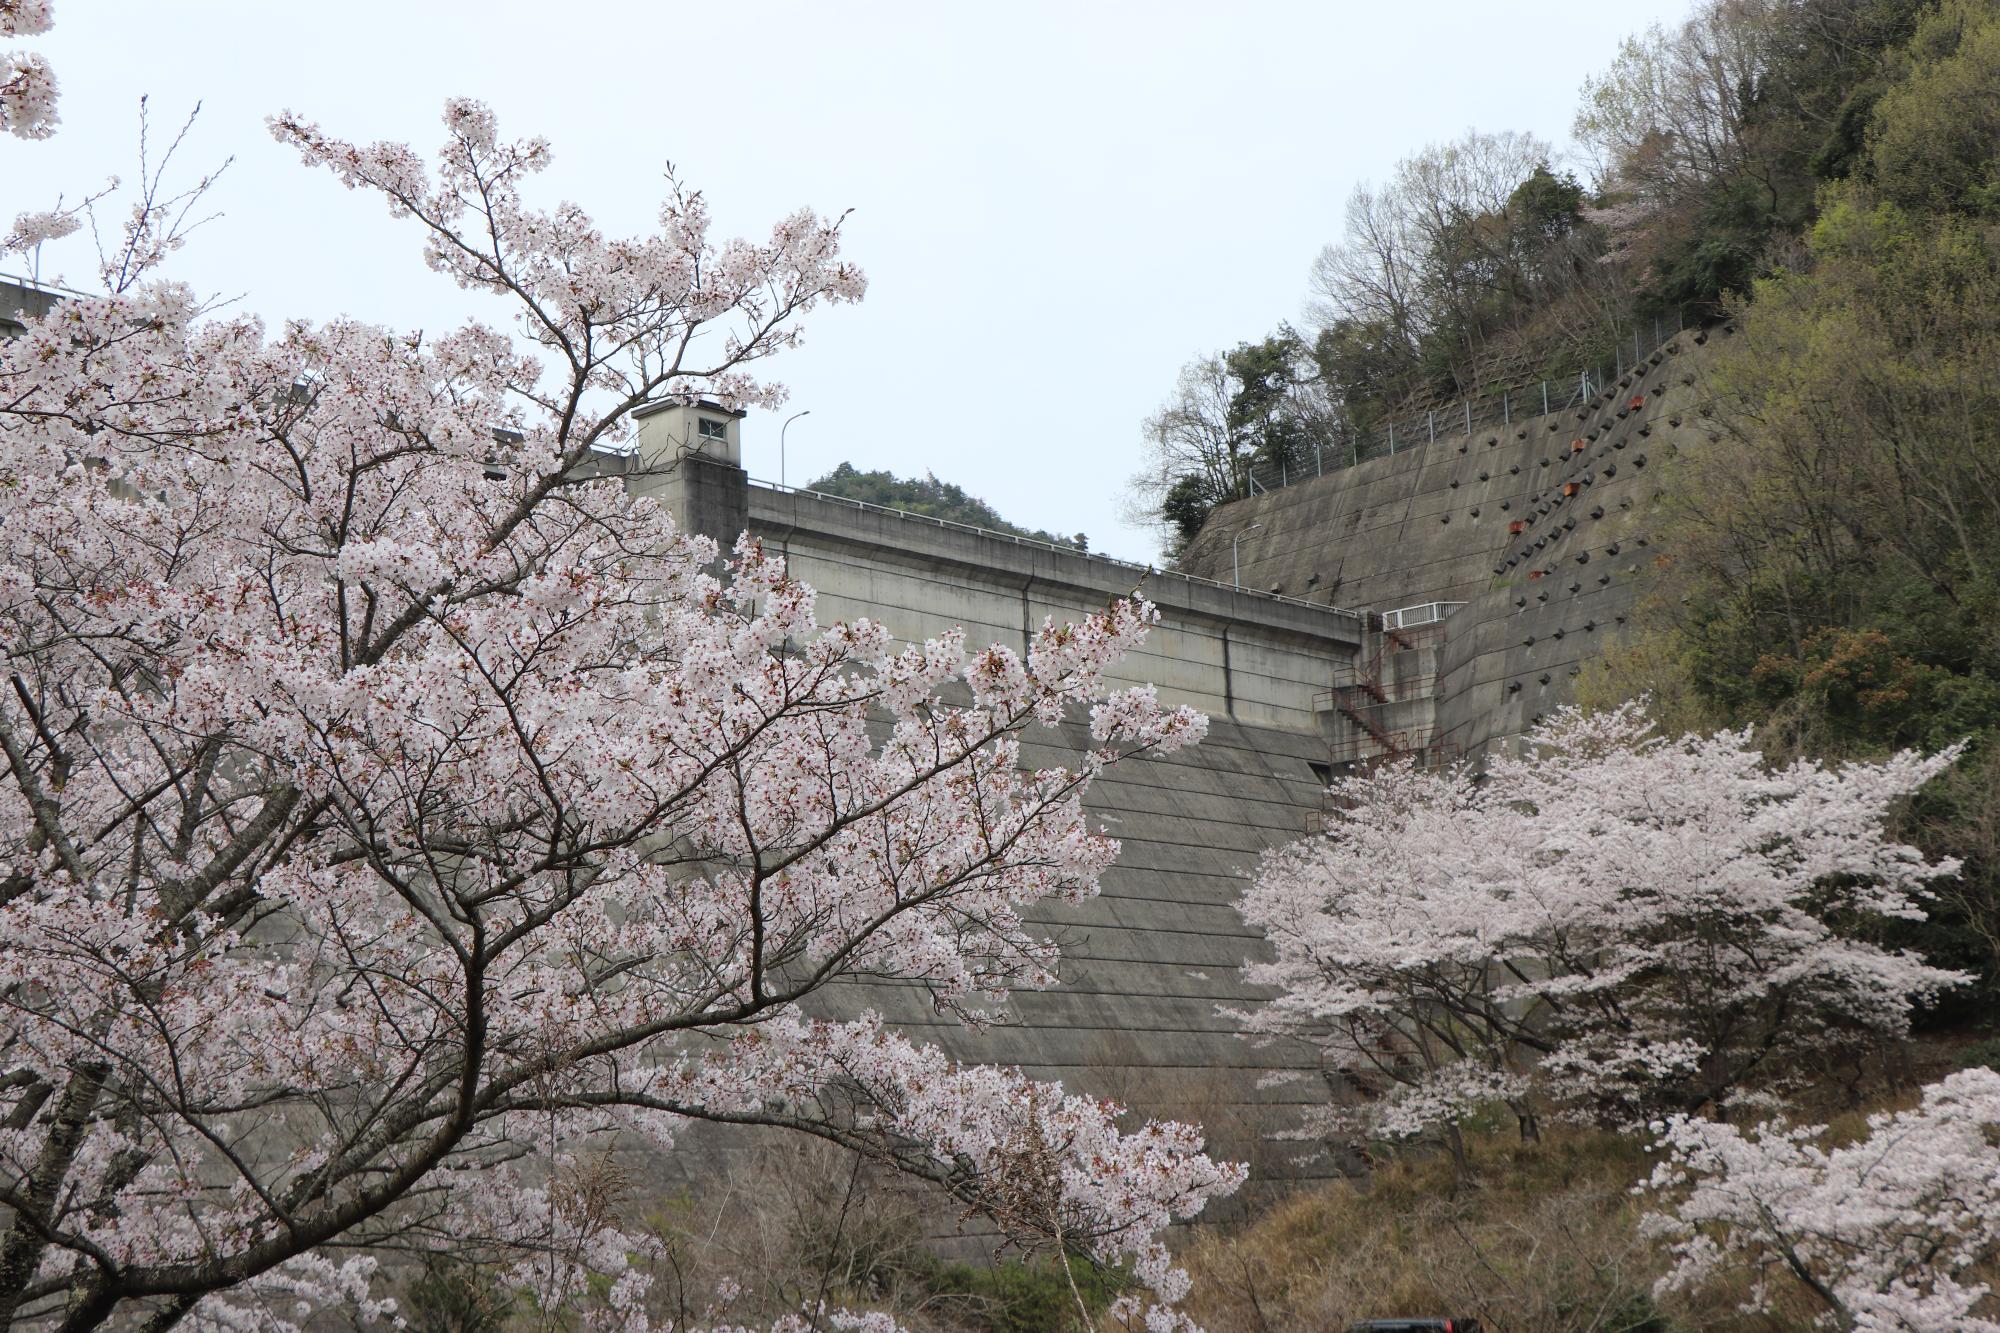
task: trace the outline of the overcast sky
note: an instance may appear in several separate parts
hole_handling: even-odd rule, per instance
[[[786,479],[803,483],[841,462],[956,480],[1016,523],[1090,535],[1094,549],[1147,560],[1154,539],[1120,520],[1122,489],[1139,460],[1140,428],[1186,360],[1299,320],[1311,259],[1338,231],[1345,197],[1424,143],[1478,130],[1524,129],[1564,143],[1581,81],[1609,61],[1622,35],[1686,12],[1686,0],[1348,3],[811,4],[350,0],[334,5],[238,0],[57,0],[55,31],[24,42],[56,63],[63,127],[46,143],[0,142],[0,221],[132,167],[138,93],[150,93],[157,127],[204,103],[185,161],[193,169],[236,157],[214,200],[223,213],[175,264],[203,292],[236,295],[269,319],[347,314],[400,327],[440,329],[466,316],[468,298],[422,266],[414,231],[269,140],[263,117],[288,107],[351,139],[397,138],[434,150],[445,96],[474,95],[496,106],[503,134],[545,134],[556,147],[541,202],[575,199],[614,232],[646,229],[666,160],[709,197],[719,233],[760,235],[797,205],[853,211],[846,246],[871,278],[866,302],[813,316],[805,348],[766,365],[793,393],[785,414],[752,413],[744,433],[751,475],[776,480],[780,416],[810,409],[790,430]],[[56,267],[86,273],[75,252]]]

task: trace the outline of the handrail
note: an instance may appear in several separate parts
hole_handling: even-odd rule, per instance
[[[0,271],[0,283],[9,283],[26,290],[44,292],[75,297],[88,297],[102,294],[87,292],[23,275]]]
[[[1237,587],[1202,577],[1120,559],[1099,553],[895,508],[815,490],[751,478],[750,486],[785,494],[808,496],[857,509],[893,516],[897,518],[1066,555],[1136,572],[1141,577],[1171,578],[1273,602],[1298,606],[1363,622],[1367,613],[1249,588]]]

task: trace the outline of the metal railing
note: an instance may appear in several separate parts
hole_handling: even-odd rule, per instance
[[[1610,361],[1579,371],[1574,377],[1500,388],[1461,399],[1460,404],[1402,418],[1370,431],[1346,431],[1333,438],[1295,446],[1284,457],[1259,459],[1244,474],[1243,495],[1261,494],[1381,457],[1386,457],[1486,427],[1506,427],[1585,403],[1687,328],[1685,316],[1678,311],[1671,319],[1660,318],[1617,338]]]
[[[104,294],[84,291],[24,275],[0,271],[0,284],[13,285],[25,290],[70,297],[85,297]]]
[[[792,495],[801,495],[860,510],[894,517],[899,520],[979,536],[1095,562],[1116,569],[1131,571],[1137,581],[1144,578],[1169,579],[1252,597],[1259,600],[1297,606],[1366,623],[1366,613],[1204,578],[1017,534],[970,525],[838,495],[751,478],[751,487]]]

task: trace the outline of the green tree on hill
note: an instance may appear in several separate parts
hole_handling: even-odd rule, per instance
[[[928,472],[922,477],[899,478],[887,470],[863,471],[844,461],[833,470],[808,485],[809,490],[947,521],[1033,539],[1082,551],[1088,549],[1088,535],[1081,533],[1065,536],[1010,523],[984,501],[965,492],[958,484],[945,482]]]
[[[1651,689],[1686,701],[1695,722],[1759,727],[1766,750],[1825,758],[1865,757],[1910,744],[1934,747],[1971,736],[1974,750],[1911,813],[1929,847],[1965,859],[1938,937],[1919,942],[1931,956],[1982,970],[2000,987],[2000,371],[2000,196],[2000,10],[1982,0],[1946,0],[1925,14],[1906,44],[1881,60],[1860,142],[1841,179],[1821,186],[1802,251],[1732,305],[1741,330],[1712,359],[1712,444],[1676,460],[1663,550],[1673,553],[1654,598],[1637,613],[1647,646],[1608,663],[1594,687],[1607,697]],[[1961,134],[1967,116],[1988,128]]]
[[[1928,19],[1921,42],[1912,41],[1922,15],[1961,12],[1921,0],[1701,0],[1684,22],[1635,34],[1583,89],[1573,134],[1595,171],[1587,183],[1559,166],[1552,145],[1529,134],[1476,132],[1420,148],[1399,161],[1386,183],[1361,185],[1348,200],[1340,234],[1313,263],[1307,302],[1312,329],[1287,330],[1189,365],[1168,404],[1145,424],[1149,463],[1134,480],[1132,510],[1184,545],[1216,502],[1242,494],[1246,466],[1350,456],[1344,444],[1395,419],[1499,388],[1574,377],[1664,318],[1714,316],[1796,261],[1827,182],[1893,165],[1890,199],[2000,197],[2000,179],[1983,173],[2000,115],[1981,83],[1982,29],[1948,17]],[[1255,441],[1252,456],[1186,449],[1187,379],[1238,374],[1250,409],[1270,380],[1253,364],[1288,337],[1310,352],[1311,414],[1303,438]],[[1243,445],[1219,412],[1215,418],[1232,451]]]

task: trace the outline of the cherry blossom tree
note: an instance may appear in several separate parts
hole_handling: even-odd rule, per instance
[[[711,240],[705,200],[671,179],[655,236],[608,238],[579,207],[531,208],[522,188],[550,159],[544,141],[502,141],[486,107],[456,100],[435,170],[403,145],[347,143],[288,113],[273,134],[419,228],[429,266],[513,309],[520,341],[479,323],[424,337],[367,325],[203,318],[188,290],[157,276],[181,210],[142,206],[104,269],[111,295],[67,300],[0,353],[0,623],[9,669],[0,697],[0,1206],[0,1316],[29,1323],[290,1327],[329,1303],[384,1317],[373,1254],[436,1250],[490,1264],[551,1313],[581,1306],[606,1327],[647,1328],[647,1240],[621,1211],[603,1147],[612,1134],[668,1152],[693,1121],[815,1134],[911,1173],[1045,1245],[1133,1265],[1153,1304],[1127,1312],[1169,1330],[1183,1285],[1157,1235],[1242,1179],[1183,1124],[1118,1128],[1119,1109],[1003,1070],[965,1066],[815,997],[846,977],[922,986],[941,1012],[985,1023],[1015,988],[1053,982],[1055,945],[1026,919],[1036,902],[1089,896],[1117,846],[1087,825],[1080,797],[1109,763],[1197,741],[1206,720],[1105,678],[1155,617],[1140,599],[1037,633],[1028,652],[967,649],[959,633],[901,647],[875,622],[818,624],[812,592],[748,538],[727,559],[628,490],[634,408],[668,401],[779,402],[756,363],[797,342],[802,315],[863,295],[863,275],[839,254],[839,223],[800,211],[759,242]],[[1087,713],[1093,745],[1072,766],[1022,770],[1021,733]]]
[[[1769,1312],[1782,1288],[1804,1289],[1822,1309],[1821,1325],[1873,1333],[2000,1333],[2000,1303],[1986,1283],[1965,1280],[1970,1269],[2000,1260],[2000,1072],[1968,1068],[1925,1088],[1916,1109],[1870,1116],[1865,1137],[1828,1148],[1826,1126],[1791,1127],[1777,1120],[1749,1132],[1707,1120],[1678,1116],[1659,1127],[1666,1156],[1647,1185],[1667,1197],[1668,1211],[1648,1216],[1645,1230],[1672,1243],[1675,1266],[1659,1283],[1661,1293],[1698,1286],[1732,1271],[1752,1274],[1751,1308]]]
[[[56,111],[57,87],[52,68],[41,55],[23,51],[0,52],[0,132],[27,139],[44,139],[52,135],[59,118]],[[37,35],[48,31],[52,24],[51,0],[0,0],[0,36],[9,37]]]
[[[1626,1124],[1666,1110],[1727,1107],[1768,1075],[1819,1054],[1852,1035],[1893,1036],[1904,1032],[1912,1006],[1963,978],[1858,937],[1863,922],[1921,917],[1924,883],[1954,870],[1884,836],[1884,815],[1956,757],[1901,754],[1881,764],[1764,766],[1745,732],[1657,739],[1638,704],[1597,715],[1566,709],[1527,737],[1524,754],[1492,758],[1481,783],[1462,770],[1428,773],[1406,767],[1337,784],[1327,833],[1269,855],[1238,909],[1274,942],[1275,959],[1248,969],[1251,980],[1279,988],[1274,1003],[1242,1017],[1253,1036],[1303,1038],[1319,1045],[1327,1068],[1371,1097],[1363,1107],[1335,1108],[1316,1128],[1403,1137],[1450,1128],[1477,1106],[1510,1100],[1531,1132],[1536,1102]]]

